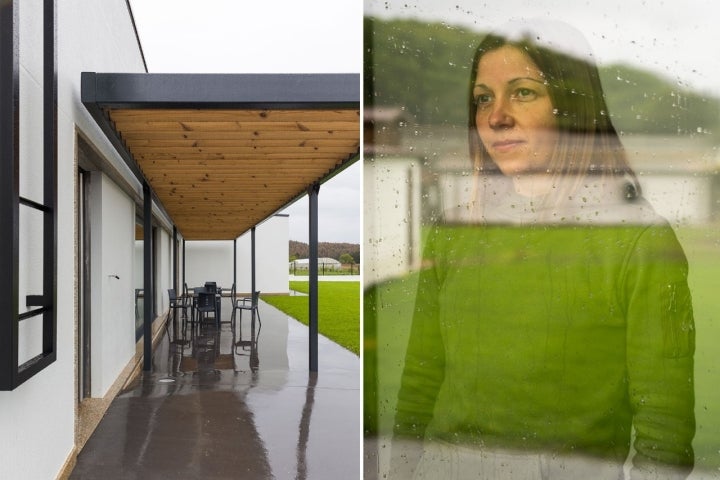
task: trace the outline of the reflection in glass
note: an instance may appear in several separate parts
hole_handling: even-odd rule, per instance
[[[625,461],[630,455],[634,474],[656,478],[685,477],[693,467],[695,330],[686,256],[671,226],[647,201],[612,121],[591,52],[579,32],[564,25],[514,24],[483,39],[470,70],[469,117],[470,166],[455,174],[437,169],[432,179],[438,206],[426,235],[414,304],[405,306],[414,312],[391,427],[394,437],[389,478],[622,478]],[[374,310],[390,304],[379,300],[389,288],[369,288],[366,297],[366,385],[378,384],[375,375],[385,374],[383,339],[375,337]],[[366,433],[390,435],[380,416],[386,391],[366,389]]]

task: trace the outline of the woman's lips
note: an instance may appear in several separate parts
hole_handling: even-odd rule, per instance
[[[524,141],[520,140],[503,140],[501,141],[497,141],[492,143],[493,149],[499,152],[505,152],[510,151],[521,145],[525,143]]]

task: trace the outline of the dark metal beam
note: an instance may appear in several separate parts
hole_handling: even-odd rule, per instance
[[[144,371],[150,371],[152,366],[152,344],[153,288],[153,278],[152,265],[153,261],[152,234],[152,197],[150,188],[147,182],[143,182],[143,189],[144,198],[143,233],[144,237],[143,244],[143,268],[144,272],[143,279],[143,343],[144,347],[143,368]]]
[[[266,108],[307,109],[359,108],[360,84],[360,74],[170,74],[82,72],[82,82],[81,100],[85,105],[94,104],[100,107],[125,108],[141,107],[146,108],[231,108],[262,109]]]
[[[314,184],[308,189],[309,211],[309,323],[309,370],[312,372],[318,372],[318,197],[320,186],[319,184]]]

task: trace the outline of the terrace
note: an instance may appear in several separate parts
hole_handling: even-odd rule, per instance
[[[206,324],[192,336],[189,327],[184,341],[171,327],[158,341],[150,371],[144,372],[122,390],[79,456],[71,479],[104,478],[108,480],[130,478],[275,478],[318,479],[357,478],[360,467],[360,426],[359,361],[356,355],[321,337],[319,344],[319,373],[307,373],[307,327],[262,301],[259,307],[261,324],[244,312],[242,323],[233,331],[230,323],[222,323],[219,331],[214,324]],[[222,308],[222,320],[229,322],[230,308]]]
[[[359,473],[360,434],[359,358],[318,335],[317,267],[310,267],[309,328],[264,303],[259,306],[262,324],[246,312],[241,324],[231,327],[229,301],[224,297],[220,326],[204,325],[191,334],[174,323],[166,329],[157,323],[151,302],[142,302],[142,371],[123,387],[81,452],[71,478],[165,478],[190,475],[194,478],[352,478]],[[310,257],[317,259],[317,204],[320,185],[359,159],[359,75],[200,75],[106,74],[85,72],[82,78],[82,102],[143,187],[143,290],[157,296],[152,269],[152,219],[159,214],[172,224],[173,284],[177,292],[186,279],[184,241],[236,241],[242,234],[251,233],[251,266],[251,291],[256,291],[255,228],[298,199],[308,194]]]

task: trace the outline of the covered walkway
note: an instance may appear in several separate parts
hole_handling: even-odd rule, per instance
[[[256,323],[254,338],[248,312],[234,333],[229,323],[223,323],[219,331],[211,324],[206,325],[196,334],[177,338],[172,330],[162,338],[153,357],[152,371],[144,372],[119,394],[79,456],[70,479],[201,479],[212,480],[245,478],[260,479],[347,479],[360,477],[360,449],[359,360],[357,356],[323,337],[319,341],[321,375],[307,372],[307,327],[262,301],[259,307],[262,323]],[[223,320],[230,320],[230,308],[222,308]]]

